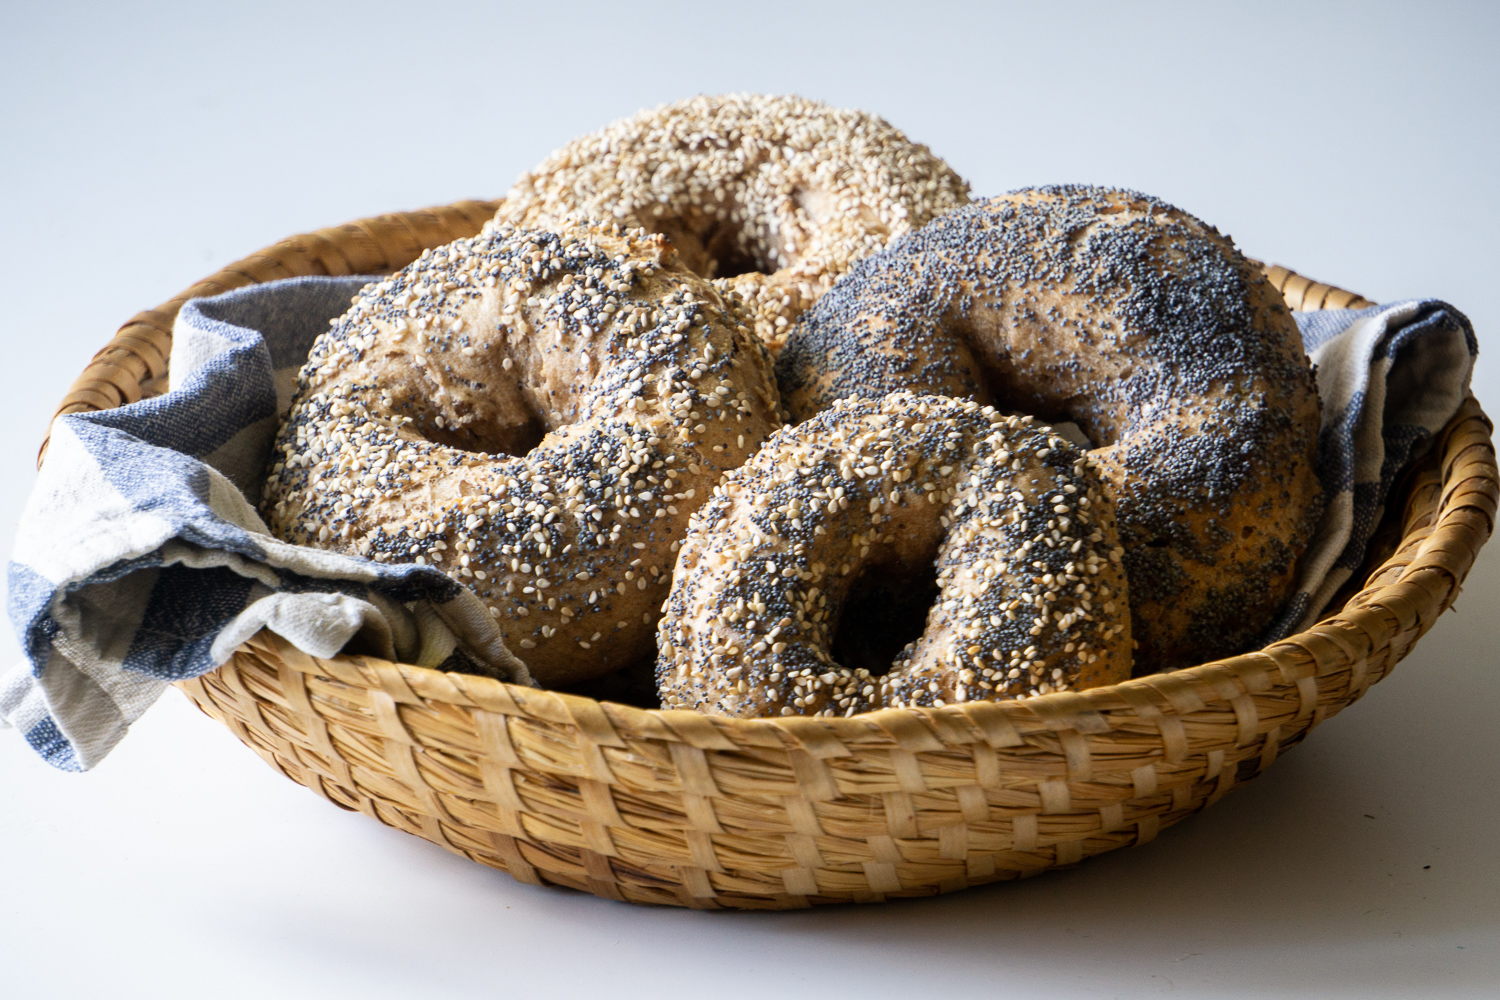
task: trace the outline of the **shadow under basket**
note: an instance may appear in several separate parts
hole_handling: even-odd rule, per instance
[[[571,887],[615,900],[706,908],[781,908],[934,894],[1035,873],[1150,839],[1254,776],[1388,673],[1452,602],[1492,527],[1497,504],[1497,472],[1489,422],[1471,397],[1392,497],[1366,569],[1317,626],[1256,652],[1082,692],[918,710],[886,710],[848,718],[731,719],[621,705],[359,656],[315,659],[266,631],[247,643],[220,669],[177,686],[281,773],[330,800],[530,883]],[[472,201],[425,211],[387,215],[288,239],[226,268],[124,326],[74,385],[58,413],[112,408],[164,389],[172,321],[185,299],[296,275],[390,272],[426,250],[476,233],[498,204]],[[1365,299],[1270,266],[1265,272],[1294,309],[1365,307]]]

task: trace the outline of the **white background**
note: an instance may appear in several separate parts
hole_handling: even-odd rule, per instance
[[[9,371],[0,412],[0,528],[11,533],[32,480],[35,451],[57,399],[119,324],[221,266],[287,235],[378,212],[501,194],[516,176],[566,140],[642,108],[704,91],[791,92],[877,112],[946,158],[983,195],[1033,183],[1082,180],[1132,186],[1166,198],[1231,232],[1245,250],[1381,300],[1440,295],[1469,313],[1485,348],[1474,387],[1481,400],[1500,407],[1495,288],[1500,18],[1483,4],[964,6],[934,4],[550,5],[238,5],[42,4],[0,3],[0,334]],[[284,779],[172,691],[97,770],[81,777],[51,771],[12,733],[0,733],[0,994],[18,997],[450,997],[1033,996],[1461,996],[1500,992],[1500,683],[1496,677],[1500,546],[1476,567],[1462,600],[1388,680],[1249,785],[1148,845],[1095,859],[1074,870],[922,901],[784,914],[706,914],[639,908],[521,884],[326,803]],[[4,664],[20,657],[8,630],[0,641]]]

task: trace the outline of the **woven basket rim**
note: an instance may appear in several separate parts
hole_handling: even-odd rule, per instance
[[[1449,471],[1461,454],[1477,446],[1490,447],[1491,424],[1472,395],[1432,446],[1443,465],[1441,487],[1434,509],[1415,515],[1437,517],[1432,533],[1398,566],[1405,571],[1395,581],[1375,583],[1399,552],[1368,572],[1360,589],[1311,628],[1255,651],[1101,687],[1004,701],[975,701],[935,708],[883,709],[849,717],[795,716],[752,719],[712,716],[685,709],[651,709],[343,652],[330,660],[298,656],[288,663],[310,672],[331,661],[362,665],[389,679],[398,673],[408,694],[395,694],[395,701],[473,706],[503,705],[579,725],[597,744],[625,746],[614,728],[654,734],[706,750],[761,745],[843,754],[845,744],[904,732],[913,749],[930,740],[933,749],[978,738],[995,746],[1015,745],[1021,732],[1068,729],[1087,734],[1107,727],[1102,712],[1166,701],[1161,710],[1187,712],[1242,696],[1247,679],[1279,665],[1273,651],[1299,652],[1313,673],[1329,673],[1370,652],[1371,636],[1392,630],[1382,619],[1392,614],[1401,628],[1432,625],[1422,609],[1442,611],[1449,602],[1409,570],[1439,568],[1420,563],[1422,552],[1464,553],[1462,572],[1447,571],[1453,592],[1493,529],[1500,479],[1491,456],[1480,477],[1452,483]],[[289,238],[223,268],[157,308],[136,314],[90,362],[54,415],[112,408],[163,389],[173,320],[186,299],[300,274],[354,274],[393,271],[426,250],[474,233],[497,210],[499,202],[469,200],[435,208],[377,216]],[[1354,293],[1311,280],[1283,267],[1260,265],[1293,309],[1362,308],[1375,304]],[[1476,421],[1483,433],[1455,454],[1447,454],[1450,439]],[[1481,531],[1462,512],[1473,509],[1485,521]],[[284,646],[286,641],[263,632],[257,640]],[[1330,643],[1339,653],[1328,667],[1325,653]],[[1403,516],[1390,505],[1385,517]]]

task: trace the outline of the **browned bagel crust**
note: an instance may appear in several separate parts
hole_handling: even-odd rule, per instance
[[[691,270],[712,280],[725,297],[746,310],[757,333],[773,350],[780,347],[792,322],[855,260],[945,211],[968,203],[968,186],[944,162],[881,119],[860,111],[837,109],[797,96],[728,95],[696,97],[639,113],[569,143],[517,181],[496,217],[526,227],[551,228],[577,213],[637,225],[668,236]]]
[[[274,532],[284,538],[386,561],[432,562],[476,591],[496,617],[505,641],[544,686],[586,679],[649,658],[672,563],[688,519],[724,471],[743,462],[778,423],[776,394],[762,347],[707,283],[683,268],[663,238],[617,227],[581,226],[554,233],[490,225],[479,236],[433,251],[390,278],[368,286],[311,351],[278,443],[261,508]]]
[[[878,400],[842,400],[804,423],[778,431],[748,463],[728,474],[694,518],[680,554],[666,613],[659,628],[658,686],[664,705],[735,716],[852,714],[880,707],[919,707],[1074,690],[1126,680],[1132,668],[1128,600],[1111,505],[1091,459],[1044,427],[969,401],[900,392]],[[835,639],[841,628],[881,629],[879,620],[844,621],[854,592],[872,586],[907,588],[935,567],[937,591],[920,637],[881,663],[841,662]],[[848,649],[858,655],[861,636]]]
[[[970,397],[1011,411],[1076,422],[1091,439],[1115,494],[1139,649],[1136,669],[1169,669],[1233,653],[1252,645],[1295,586],[1295,570],[1320,513],[1320,489],[1314,467],[1319,421],[1317,392],[1296,326],[1280,296],[1226,237],[1184,212],[1144,195],[1109,189],[1066,186],[1019,191],[952,212],[860,263],[800,321],[778,362],[778,378],[794,421],[848,396],[878,396],[896,389]]]

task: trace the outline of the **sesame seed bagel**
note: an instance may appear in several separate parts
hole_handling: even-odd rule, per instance
[[[725,470],[742,464],[777,424],[778,401],[763,348],[707,283],[684,268],[663,238],[612,226],[572,226],[557,234],[490,224],[480,235],[428,252],[402,271],[365,289],[314,345],[280,436],[261,507],[273,532],[288,540],[387,561],[432,562],[475,591],[497,619],[505,641],[544,686],[569,683],[651,660],[655,625],[687,520]]]
[[[747,464],[729,474],[694,517],[679,555],[667,611],[659,626],[657,679],[663,705],[741,717],[781,715],[849,715],[881,707],[917,707],[1075,690],[1127,679],[1131,669],[1131,638],[1126,585],[1110,502],[1089,456],[1026,417],[1006,416],[972,401],[899,392],[881,400],[841,400],[806,422],[777,432]]]
[[[550,228],[576,213],[638,226],[668,236],[690,269],[712,280],[725,296],[747,310],[757,334],[774,350],[783,342],[788,327],[853,261],[945,211],[968,202],[968,186],[939,159],[879,118],[797,97],[736,94],[693,98],[623,119],[563,147],[515,184],[496,217],[521,226]]]
[[[950,213],[855,266],[798,324],[778,362],[777,373],[792,419],[804,419],[844,397],[877,397],[898,389],[963,397],[1055,422],[1074,421],[1088,437],[1114,495],[1131,594],[1138,668],[1170,670],[1250,648],[1294,587],[1297,563],[1311,537],[1322,503],[1314,465],[1319,424],[1319,400],[1297,328],[1281,297],[1225,236],[1189,215],[1143,194],[1102,188],[1067,186],[1019,191]]]

